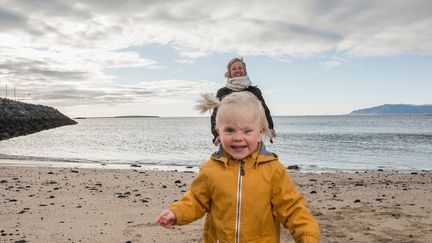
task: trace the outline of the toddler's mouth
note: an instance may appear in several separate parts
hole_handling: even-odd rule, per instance
[[[239,152],[246,148],[246,146],[244,145],[235,145],[231,146],[231,147],[234,151]]]

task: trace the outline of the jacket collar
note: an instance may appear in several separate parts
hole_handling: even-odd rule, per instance
[[[250,162],[252,162],[256,165],[260,163],[271,161],[277,159],[278,157],[277,155],[266,150],[266,147],[264,143],[260,142],[256,151],[249,156],[242,160],[246,162],[252,161]],[[229,160],[231,160],[235,161],[223,148],[220,144],[219,147],[218,151],[217,151],[212,154],[212,159],[222,162],[226,167],[227,165]]]

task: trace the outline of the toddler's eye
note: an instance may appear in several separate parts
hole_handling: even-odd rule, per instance
[[[252,129],[245,129],[244,132],[245,133],[247,134],[253,131]]]
[[[224,131],[230,133],[234,132],[234,129],[232,128],[225,128]]]

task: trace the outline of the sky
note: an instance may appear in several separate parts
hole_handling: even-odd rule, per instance
[[[167,117],[201,116],[193,107],[202,93],[214,93],[226,84],[224,76],[227,62],[234,57],[243,57],[252,82],[262,90],[266,102],[273,116],[292,115],[332,115],[347,114],[353,110],[385,104],[432,104],[432,1],[426,0],[346,0],[255,1],[251,0],[226,1],[110,0],[65,1],[61,0],[0,0],[0,96],[31,103],[52,106],[70,117],[119,116],[128,115],[151,115]]]

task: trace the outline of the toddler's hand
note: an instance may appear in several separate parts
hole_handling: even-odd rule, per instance
[[[164,210],[164,211],[160,213],[158,217],[156,218],[154,223],[165,227],[168,228],[169,228],[174,225],[176,221],[176,217],[174,213],[170,210]]]

